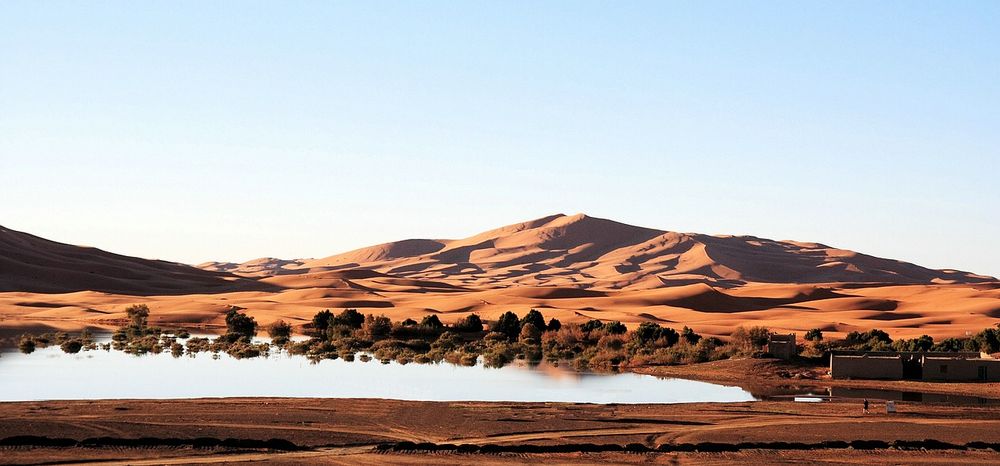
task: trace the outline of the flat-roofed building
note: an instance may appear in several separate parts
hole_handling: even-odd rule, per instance
[[[831,355],[830,370],[832,378],[879,379],[887,379],[894,380],[903,378],[903,365],[902,358],[898,355]]]
[[[796,338],[795,334],[771,334],[768,339],[767,348],[768,353],[777,358],[785,360],[791,360],[797,355]]]
[[[899,380],[904,379],[938,381],[1000,381],[1000,360],[992,358],[985,354],[972,352],[882,352],[834,351],[830,353],[830,373],[833,378],[841,379],[846,378]]]
[[[950,381],[970,381],[974,380],[993,381],[1000,381],[1000,360],[991,358],[974,358],[962,359],[938,357],[924,357],[922,379],[927,380]]]

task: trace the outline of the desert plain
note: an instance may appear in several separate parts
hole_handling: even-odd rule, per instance
[[[896,338],[969,336],[1000,321],[1000,280],[958,270],[936,270],[814,243],[673,232],[633,226],[588,216],[559,214],[495,229],[458,240],[414,239],[377,245],[319,259],[263,258],[241,263],[209,262],[194,266],[118,255],[93,248],[63,244],[0,227],[0,338],[13,339],[22,332],[113,328],[125,321],[125,307],[145,303],[156,325],[212,330],[224,328],[224,313],[235,308],[265,325],[282,319],[300,330],[319,310],[353,309],[398,320],[435,315],[448,324],[475,312],[487,322],[510,310],[520,315],[534,308],[565,323],[618,320],[631,328],[645,321],[725,339],[739,326],[764,326],[776,332],[801,334],[816,328],[832,339],[878,327]],[[367,399],[228,399],[51,401],[0,403],[0,463],[162,464],[268,462],[294,464],[641,463],[683,464],[804,462],[853,463],[1000,463],[1000,405],[899,402],[896,414],[887,414],[876,397],[872,415],[862,415],[858,399],[833,397],[821,403],[802,403],[779,397],[752,402],[649,405],[541,403],[432,402]],[[901,381],[838,381],[795,374],[824,372],[822,364],[768,360],[733,360],[691,365],[632,368],[642,374],[703,380],[779,393],[789,387],[843,388],[910,391],[1000,399],[997,383],[940,383]]]

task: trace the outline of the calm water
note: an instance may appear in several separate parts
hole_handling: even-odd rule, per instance
[[[742,388],[678,379],[663,379],[637,374],[583,374],[544,363],[535,367],[515,363],[500,369],[456,366],[449,364],[407,364],[334,360],[325,360],[313,365],[305,357],[271,353],[271,357],[236,360],[222,353],[217,360],[209,352],[175,358],[168,354],[135,356],[116,351],[87,351],[76,354],[64,354],[56,345],[27,355],[7,350],[0,355],[0,401],[24,401],[66,399],[151,399],[217,397],[277,397],[382,398],[429,401],[539,401],[606,403],[666,403],[751,401],[755,398]]]

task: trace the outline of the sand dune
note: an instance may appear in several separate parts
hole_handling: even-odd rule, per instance
[[[264,324],[280,319],[302,325],[318,310],[353,308],[398,319],[436,314],[447,323],[474,312],[490,320],[509,310],[522,314],[533,308],[568,323],[597,318],[635,324],[648,320],[676,327],[687,325],[704,334],[726,336],[739,325],[765,325],[777,330],[801,332],[817,327],[832,335],[878,327],[896,336],[960,336],[995,324],[1000,318],[1000,280],[955,270],[937,270],[808,242],[779,241],[743,236],[715,236],[654,230],[581,215],[554,215],[454,240],[415,239],[382,244],[319,259],[263,258],[241,264],[212,262],[195,267],[117,255],[58,243],[0,228],[0,319],[54,322],[82,321],[92,325],[110,325],[124,317],[124,307],[141,302],[150,305],[155,319],[166,324],[222,325],[222,314],[232,306],[243,309]]]
[[[580,214],[569,216],[559,214],[503,227],[459,240],[406,240],[374,246],[315,260],[286,261],[284,265],[270,269],[276,274],[349,268],[363,268],[405,277],[458,281],[467,286],[483,287],[536,286],[563,286],[592,289],[648,289],[701,282],[717,287],[732,288],[754,283],[819,283],[842,282],[903,284],[944,284],[990,282],[995,278],[950,270],[935,270],[900,261],[884,259],[814,243],[772,240],[747,236],[716,236],[671,232],[633,226]],[[257,275],[263,269],[252,267],[256,261],[225,269],[249,276]]]
[[[44,293],[56,293],[89,290],[138,295],[161,294],[183,294],[214,291],[222,292],[244,289],[269,289],[265,284],[226,273],[211,272],[182,264],[124,256],[89,247],[74,246],[55,242],[0,226],[0,291],[26,291]]]

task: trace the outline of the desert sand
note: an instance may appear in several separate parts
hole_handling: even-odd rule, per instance
[[[399,319],[437,313],[446,324],[473,312],[489,320],[508,310],[521,314],[533,308],[568,323],[593,319],[618,320],[631,325],[651,321],[674,327],[689,326],[700,333],[724,337],[739,325],[764,325],[777,331],[802,332],[815,327],[836,338],[854,330],[885,329],[895,338],[927,334],[937,338],[972,334],[1000,320],[1000,282],[995,278],[953,270],[935,270],[896,260],[884,259],[814,243],[779,241],[743,236],[716,236],[669,232],[580,215],[555,215],[499,228],[459,240],[412,239],[378,245],[319,259],[259,259],[240,264],[212,262],[193,266],[117,255],[96,249],[62,244],[0,227],[0,317],[8,329],[22,327],[112,326],[123,318],[123,308],[136,303],[149,304],[155,324],[217,327],[225,310],[236,305],[265,325],[279,318],[300,325],[320,310],[349,308]]]
[[[779,462],[870,464],[938,461],[995,464],[1000,458],[996,451],[981,448],[963,449],[968,442],[1000,443],[1000,412],[997,407],[964,407],[900,403],[898,414],[874,413],[863,417],[857,400],[822,403],[769,402],[675,405],[607,405],[540,403],[441,403],[362,399],[203,399],[160,401],[124,400],[0,403],[0,439],[26,435],[87,442],[90,446],[56,448],[40,446],[0,447],[5,463],[26,464],[51,461],[84,462],[107,460],[107,464],[177,464],[264,461],[280,464],[442,464],[552,462],[561,463],[712,463],[772,464]],[[524,453],[525,445],[562,446],[584,449],[587,445],[620,446],[634,444],[652,449],[660,445],[714,443],[733,446],[745,442],[799,442],[813,446],[822,442],[903,441],[919,442],[930,439],[962,446],[937,452],[876,446],[857,450],[844,445],[835,448],[778,450],[745,447],[733,452],[612,453],[608,452]],[[443,444],[498,445],[515,451],[486,454],[427,451],[425,446],[408,451],[379,453],[373,447],[398,442]],[[278,451],[250,446],[194,448],[191,444],[197,439],[209,440],[233,438],[259,442],[279,438],[302,450]],[[145,445],[129,445],[128,440],[146,438]]]

